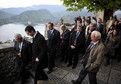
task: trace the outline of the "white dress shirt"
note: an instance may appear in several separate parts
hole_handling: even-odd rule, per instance
[[[19,51],[21,54],[22,49],[23,41],[19,43]]]
[[[37,34],[37,30],[33,36],[33,38],[35,38]]]

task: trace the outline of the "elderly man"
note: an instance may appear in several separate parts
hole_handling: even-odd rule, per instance
[[[104,52],[105,48],[104,45],[100,40],[101,36],[100,32],[96,31],[93,31],[91,35],[91,39],[92,41],[90,45],[88,47],[85,53],[84,58],[83,67],[77,80],[72,80],[71,82],[74,84],[81,84],[86,75],[88,74],[89,78],[89,80],[90,84],[97,84],[97,81],[96,76],[99,69],[101,65],[101,63],[104,57]]]
[[[31,45],[29,41],[28,43],[28,41],[23,39],[21,35],[22,34],[16,34],[15,37],[15,41],[16,39],[14,46],[14,50],[17,57],[17,60],[20,72],[21,80],[21,84],[25,84],[26,83],[26,79],[30,78],[29,77],[29,74],[27,70],[26,71],[26,66],[27,66],[31,58]]]
[[[60,42],[61,56],[61,60],[59,61],[65,61],[66,64],[68,60],[68,48],[70,35],[70,31],[67,29],[65,25],[61,25],[61,27],[60,27],[63,32],[60,37],[61,41]]]

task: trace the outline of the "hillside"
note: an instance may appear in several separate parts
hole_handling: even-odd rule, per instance
[[[68,11],[59,11],[61,12],[52,13],[45,9],[42,9],[38,10],[33,10],[25,11],[18,15],[16,15],[6,19],[1,19],[0,21],[0,25],[10,23],[16,22],[20,22],[25,23],[29,21],[33,23],[48,23],[49,21],[56,22],[56,23],[60,22],[60,17],[63,16],[64,22],[74,22],[74,18],[78,16],[82,16],[80,17],[86,16],[84,17],[90,16],[94,16],[94,13],[89,12],[85,11],[86,10],[79,12],[81,11],[73,12],[75,11],[70,12]]]
[[[13,14],[1,11],[0,12],[0,19],[10,18],[11,17],[15,15]]]
[[[14,16],[10,19],[15,21],[18,22],[25,22],[29,21],[34,22],[43,22],[50,21],[54,20],[54,18],[52,14],[48,11],[44,9],[41,9],[37,11],[35,10],[26,11],[22,13],[19,15]]]
[[[2,20],[1,22],[0,20],[0,23],[3,23],[3,20],[5,23],[16,22],[24,22],[22,23],[26,22],[31,21],[29,22],[36,23],[46,23],[46,22],[54,20],[54,18],[52,14],[47,10],[43,9],[41,9],[37,11],[35,10],[26,11],[20,14],[21,15],[16,15],[10,18]]]

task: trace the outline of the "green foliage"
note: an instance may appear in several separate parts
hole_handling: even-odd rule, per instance
[[[10,40],[5,41],[7,42],[3,42],[6,43],[10,43],[12,41]]]
[[[76,11],[80,10],[81,11],[84,7],[88,8],[86,9],[91,12],[94,11],[96,12],[100,10],[107,10],[111,9],[109,10],[117,9],[121,9],[121,0],[61,0],[59,1],[63,1],[63,5],[67,6],[65,7],[70,7],[66,10],[71,11]]]
[[[0,41],[0,44],[2,44],[2,41]]]

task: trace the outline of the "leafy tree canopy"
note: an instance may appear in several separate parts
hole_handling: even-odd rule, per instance
[[[89,12],[96,11],[94,12],[98,12],[100,10],[110,10],[117,9],[115,10],[120,9],[121,9],[121,0],[61,0],[59,1],[63,1],[63,5],[67,6],[65,7],[70,7],[66,10],[69,11],[75,11],[82,10],[85,6]]]

